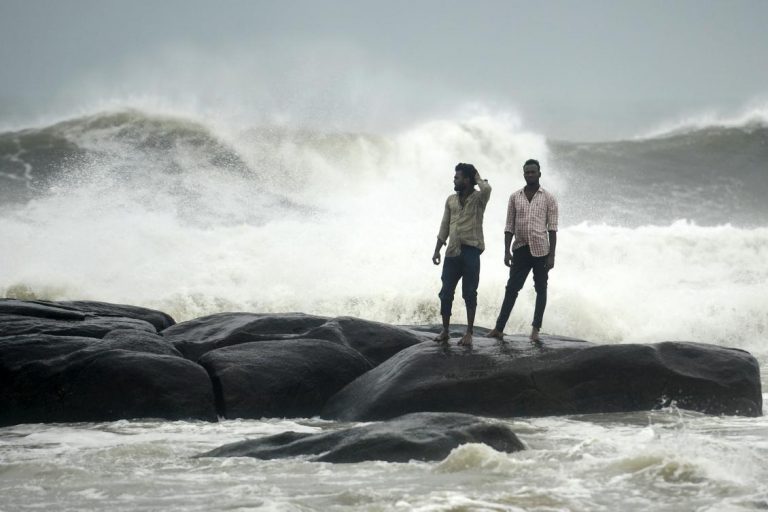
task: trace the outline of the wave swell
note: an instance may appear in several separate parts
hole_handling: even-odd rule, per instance
[[[10,250],[0,251],[0,294],[31,298],[101,300],[160,308],[180,320],[220,311],[299,311],[330,315],[350,315],[399,324],[437,323],[440,268],[429,262],[445,199],[452,191],[453,166],[459,161],[473,161],[494,188],[486,214],[478,325],[492,325],[502,299],[507,270],[502,263],[504,221],[508,194],[521,186],[520,164],[528,157],[540,157],[544,184],[560,198],[562,224],[544,331],[606,342],[689,340],[762,348],[768,327],[768,210],[762,199],[766,192],[766,127],[714,128],[654,139],[588,144],[549,141],[503,116],[431,121],[394,134],[330,134],[259,127],[232,131],[211,122],[125,111],[75,119],[40,129],[0,134],[4,197],[0,214],[0,236]],[[508,332],[525,331],[532,315],[533,289],[529,281],[508,324]],[[463,320],[463,306],[456,300],[455,322]]]

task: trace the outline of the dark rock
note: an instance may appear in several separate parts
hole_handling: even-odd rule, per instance
[[[24,301],[13,299],[0,299],[0,315],[28,316],[53,319],[58,320],[84,320],[86,315],[80,311],[72,308],[59,306],[52,303],[37,301]]]
[[[556,366],[542,368],[532,374],[538,388],[553,396],[557,396],[570,409],[585,413],[645,410],[658,406],[668,406],[674,401],[678,407],[710,414],[762,416],[762,396],[759,367],[755,358],[746,351],[706,344],[685,342],[663,342],[650,345],[629,344],[623,345],[602,345],[575,354]]]
[[[118,349],[178,357],[183,357],[181,353],[174,347],[172,343],[160,335],[153,333],[131,329],[116,329],[106,334],[97,347],[104,349]]]
[[[109,349],[111,343],[123,343],[125,339],[117,335],[102,346],[103,341],[98,339],[65,337],[35,334],[0,338],[0,425],[37,422],[106,421],[129,418],[149,417],[169,419],[216,419],[213,392],[209,377],[203,368],[180,357],[133,351]]]
[[[348,346],[364,355],[373,365],[377,365],[401,350],[428,339],[426,335],[385,324],[348,317],[340,317],[332,319],[298,313],[278,314],[222,313],[180,323],[162,332],[163,336],[172,341],[178,350],[188,359],[195,360],[210,350],[246,343],[283,339],[321,339]]]
[[[341,343],[356,350],[365,356],[373,365],[377,366],[402,350],[427,340],[430,336],[421,336],[417,333],[390,325],[351,317],[337,317],[307,332],[305,336],[309,338],[320,339]]]
[[[123,305],[92,301],[65,301],[61,302],[41,301],[24,301],[13,299],[0,299],[0,315],[12,315],[45,318],[56,320],[83,320],[87,317],[120,317],[136,319],[145,321],[153,325],[156,331],[160,331],[174,324],[174,320],[167,314],[156,310],[128,305]]]
[[[154,333],[156,332],[154,326],[143,320],[121,317],[114,317],[86,316],[81,320],[74,319],[70,320],[55,319],[32,316],[27,316],[4,314],[0,314],[0,336],[14,336],[28,334],[45,334],[63,336],[102,338],[112,330],[121,329],[130,329]]]
[[[326,318],[298,313],[276,314],[234,313],[220,313],[179,323],[162,331],[162,335],[173,343],[176,348],[187,358],[195,361],[207,352],[219,348],[257,341],[292,338],[326,322]]]
[[[370,363],[357,352],[345,346],[323,340],[297,339],[288,340],[252,342],[218,349],[206,353],[199,361],[209,373],[214,385],[219,416],[230,418],[293,417],[310,417],[318,414],[328,399],[347,384],[371,368]]]
[[[72,337],[38,334],[28,335],[9,336],[0,338],[0,367],[4,371],[18,367],[30,362],[57,358],[90,347],[96,346],[100,343],[99,339],[87,337]]]
[[[145,321],[153,325],[158,332],[159,332],[175,324],[174,319],[169,315],[161,311],[152,309],[129,305],[115,304],[93,301],[65,301],[56,303],[62,306],[72,307],[79,311],[99,316],[121,317],[132,318]]]
[[[436,335],[442,331],[442,324],[424,324],[422,325],[416,325],[400,326],[400,327],[422,335],[428,336],[432,340]],[[449,328],[449,332],[452,338],[460,338],[465,334],[467,325],[463,324],[450,324]],[[473,329],[474,336],[483,337],[487,336],[491,329],[478,326],[474,326]]]
[[[573,339],[544,336],[542,344],[533,345],[525,338],[517,336],[504,343],[476,336],[472,349],[430,342],[408,348],[351,383],[331,399],[322,413],[324,417],[348,421],[364,421],[385,419],[416,411],[452,411],[499,417],[533,416],[649,410],[675,401],[680,407],[712,414],[761,415],[762,399],[758,363],[748,352],[706,344],[669,342],[652,345],[598,345]]]
[[[406,462],[410,460],[432,461],[444,459],[454,448],[466,443],[483,443],[498,451],[509,452],[524,450],[523,445],[508,426],[498,421],[492,421],[465,414],[447,413],[414,413],[385,422],[325,433],[315,434],[288,432],[255,440],[248,440],[223,446],[200,456],[207,457],[235,457],[246,456],[261,459],[270,459],[305,456],[314,461],[350,463],[372,460],[395,462]]]

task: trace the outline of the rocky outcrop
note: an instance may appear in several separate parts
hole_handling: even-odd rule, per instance
[[[163,312],[157,310],[129,305],[122,305],[93,301],[64,301],[56,304],[73,308],[79,311],[95,315],[106,317],[120,317],[131,318],[145,321],[153,325],[158,332],[163,330],[175,324],[174,319],[169,315]]]
[[[171,326],[175,323],[172,317],[160,311],[146,308],[128,305],[121,305],[92,301],[68,301],[60,302],[38,301],[23,301],[12,299],[0,299],[0,315],[12,315],[28,317],[44,318],[54,320],[82,321],[94,317],[113,317],[138,320],[151,324],[156,332]]]
[[[350,317],[327,318],[299,313],[279,314],[223,313],[176,324],[162,312],[129,306],[80,301],[64,303],[0,299],[0,424],[61,421],[95,421],[139,417],[216,419],[216,412],[225,417],[312,416],[321,413],[324,417],[347,421],[383,420],[414,412],[463,412],[481,416],[512,417],[647,410],[675,403],[680,407],[709,414],[762,415],[762,397],[758,361],[745,351],[698,343],[669,342],[647,345],[599,345],[569,338],[546,335],[537,346],[522,337],[508,337],[504,343],[482,337],[484,331],[477,327],[474,347],[466,348],[429,342],[438,326],[397,327]]]
[[[425,343],[405,350],[354,381],[332,398],[322,413],[324,417],[347,421],[365,421],[385,419],[416,411],[452,411],[499,417],[532,416],[648,410],[675,402],[680,407],[711,414],[732,414],[756,416],[763,412],[759,368],[756,360],[746,351],[696,343],[668,342],[651,345],[599,345],[567,338],[545,337],[542,344],[533,345],[523,337],[508,337],[506,343],[479,337],[471,348]]]
[[[402,350],[430,339],[430,335],[424,335],[405,329],[381,323],[350,317],[339,317],[330,320],[306,333],[306,337],[328,340],[343,344],[359,352],[369,360],[373,365],[377,366]]]
[[[317,415],[330,397],[354,379],[372,368],[371,364],[357,352],[345,346],[324,340],[302,339],[289,339],[246,343],[207,352],[198,362],[210,373],[216,395],[219,415],[228,418],[293,417],[309,417]]]
[[[0,425],[28,422],[92,421],[147,417],[170,419],[194,418],[216,420],[213,390],[206,371],[201,367],[183,358],[170,342],[157,334],[156,327],[168,326],[174,321],[163,313],[143,308],[94,302],[59,303],[2,299],[0,303]]]
[[[108,333],[117,329],[126,329],[137,330],[156,334],[155,328],[150,324],[142,320],[120,317],[113,317],[85,316],[81,319],[66,319],[16,315],[0,315],[0,336],[11,336],[29,334],[41,334],[82,337],[102,338]]]
[[[138,352],[148,353],[178,357],[183,357],[181,353],[168,340],[157,334],[131,329],[115,329],[106,334],[98,346],[103,349],[120,349]]]
[[[7,315],[46,318],[57,320],[84,320],[86,314],[74,308],[66,307],[58,304],[41,301],[24,301],[13,299],[0,299],[0,315]]]
[[[248,440],[223,446],[200,456],[203,457],[239,457],[246,456],[261,459],[270,459],[294,457],[306,457],[313,461],[351,463],[372,460],[395,462],[406,462],[410,460],[431,461],[442,460],[455,448],[466,443],[483,443],[498,451],[509,452],[523,450],[524,446],[509,427],[501,422],[488,420],[465,414],[445,413],[414,413],[385,422],[318,434],[287,432],[255,440]]]
[[[208,375],[202,367],[180,357],[140,351],[109,348],[109,341],[103,347],[101,340],[36,334],[0,338],[0,425],[21,423],[48,422],[98,421],[147,417],[170,419],[216,419],[213,393]]]
[[[340,317],[332,319],[298,313],[278,314],[222,313],[179,323],[161,333],[186,357],[194,361],[207,352],[219,348],[247,343],[283,339],[321,339],[344,345],[359,352],[376,366],[401,350],[426,340],[430,336],[386,324],[349,317]]]
[[[326,322],[327,318],[299,313],[290,313],[278,315],[236,312],[215,314],[179,323],[163,331],[162,335],[174,344],[177,349],[187,358],[195,361],[205,353],[218,348],[258,341],[281,339],[290,339]]]

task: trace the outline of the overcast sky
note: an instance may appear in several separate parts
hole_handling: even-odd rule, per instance
[[[384,129],[417,119],[452,115],[471,106],[520,114],[526,127],[557,137],[590,139],[632,135],[667,120],[713,109],[728,115],[768,100],[768,0],[628,1],[367,1],[33,0],[0,0],[0,115],[15,122],[41,115],[93,108],[114,101],[130,104],[131,98],[154,98],[160,103],[257,117],[263,115],[341,128]]]

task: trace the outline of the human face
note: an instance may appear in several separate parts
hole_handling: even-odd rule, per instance
[[[534,164],[524,165],[523,171],[524,170],[523,174],[527,185],[532,185],[530,186],[538,185],[541,174],[540,170],[538,166]]]
[[[458,192],[465,190],[469,183],[469,179],[464,177],[464,174],[460,171],[456,171],[454,177],[454,190]]]

